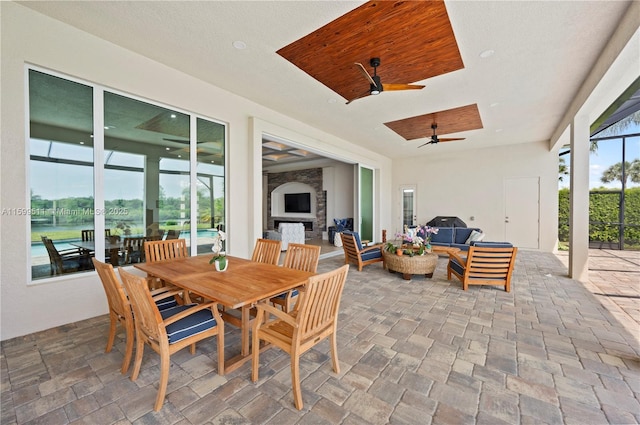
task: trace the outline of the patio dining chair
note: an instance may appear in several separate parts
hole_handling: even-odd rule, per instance
[[[46,236],[41,236],[41,239],[47,251],[50,262],[50,270],[52,276],[90,269],[90,257],[87,251],[84,251],[78,248],[63,250],[58,250],[55,246],[54,242]]]
[[[259,375],[259,368],[260,340],[270,343],[288,353],[291,358],[291,374],[294,402],[297,409],[303,409],[303,403],[300,384],[300,374],[299,370],[300,356],[326,338],[330,337],[332,364],[335,374],[340,372],[338,359],[337,344],[337,321],[340,302],[349,267],[349,265],[344,265],[332,271],[310,277],[308,281],[300,290],[299,300],[291,312],[285,312],[271,305],[266,300],[257,304],[257,314],[254,324],[252,338],[252,371],[251,378],[253,382],[257,382]],[[271,315],[276,317],[271,320]]]
[[[253,251],[251,260],[257,262],[277,265],[279,260],[281,249],[282,242],[278,240],[261,239],[257,239],[256,244]]]
[[[283,266],[284,267],[316,273],[320,255],[321,247],[317,245],[310,245],[293,243],[289,243],[284,259]],[[293,303],[297,298],[299,293],[298,289],[294,289],[285,293],[272,298],[270,300],[274,305],[278,305],[283,311],[288,312],[292,309]]]
[[[131,380],[136,381],[139,374],[143,356],[144,346],[148,345],[160,355],[160,378],[157,397],[154,406],[155,411],[160,410],[164,402],[169,376],[171,355],[190,345],[190,353],[195,355],[196,343],[212,336],[217,336],[217,368],[220,375],[224,375],[224,324],[218,311],[217,303],[213,302],[198,304],[180,305],[160,311],[155,303],[144,278],[127,272],[119,267],[119,272],[130,300],[134,315],[136,339],[136,352]],[[165,291],[164,296],[175,295],[180,291]]]
[[[189,256],[185,239],[157,240],[150,240],[146,239],[144,243],[144,251],[145,261],[149,263],[174,259],[179,258],[185,258]],[[158,288],[166,284],[157,278],[148,277],[148,282],[151,289]],[[156,234],[146,238],[158,238]]]
[[[126,347],[121,369],[121,373],[126,373],[129,367],[133,351],[134,341],[134,323],[131,305],[123,287],[114,270],[112,264],[102,262],[94,258],[92,260],[96,271],[100,279],[108,301],[110,323],[109,334],[105,352],[109,353],[112,349],[115,339],[118,322],[124,327]],[[151,293],[155,298],[155,302],[159,310],[165,310],[174,307],[178,305],[173,295],[166,295],[169,288],[164,288]]]

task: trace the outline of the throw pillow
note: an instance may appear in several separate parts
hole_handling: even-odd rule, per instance
[[[345,230],[346,230],[347,222],[348,219],[346,218],[342,219],[334,219],[334,222],[336,226],[336,233],[339,233]]]
[[[469,245],[474,241],[480,241],[484,238],[485,234],[484,233],[473,230],[470,235],[468,239],[466,240],[465,244]]]

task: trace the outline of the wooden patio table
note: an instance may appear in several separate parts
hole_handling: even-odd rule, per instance
[[[258,301],[267,299],[289,290],[303,285],[313,273],[267,264],[254,262],[242,258],[227,256],[228,264],[227,270],[223,272],[216,271],[214,265],[208,263],[211,256],[204,255],[151,263],[140,263],[133,266],[138,269],[197,295],[216,302],[225,307],[225,311],[221,311],[224,320],[241,328],[241,353],[225,362],[225,372],[232,372],[251,358],[249,336],[252,320],[250,310]],[[229,310],[240,309],[240,317],[232,315]]]

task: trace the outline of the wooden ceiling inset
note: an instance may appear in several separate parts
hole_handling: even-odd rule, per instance
[[[369,64],[371,58],[378,57],[382,60],[377,72],[383,83],[412,83],[464,68],[463,63],[444,2],[440,0],[427,1],[370,1],[298,40],[280,49],[277,53],[349,101],[367,90],[369,84],[354,63],[362,63],[372,75],[373,71]]]
[[[465,106],[431,113],[390,122],[385,123],[385,125],[407,140],[411,140],[428,137],[434,133],[430,126],[434,123],[437,124],[437,136],[484,128],[483,127],[477,105],[477,103]]]

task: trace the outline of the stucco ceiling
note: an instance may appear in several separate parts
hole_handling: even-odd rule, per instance
[[[30,1],[23,5],[176,69],[391,158],[402,158],[461,150],[549,140],[565,111],[628,7],[630,1],[446,1],[445,6],[464,65],[462,69],[408,83],[423,84],[425,89],[384,93],[378,96],[367,96],[346,106],[345,98],[279,55],[278,51],[364,4],[358,1],[169,1],[165,2],[93,1],[86,2]],[[417,150],[427,139],[408,140],[383,124],[456,108],[476,104],[483,128],[447,134],[447,137],[465,137],[463,141],[433,145]],[[376,47],[365,44],[360,53],[364,58],[377,56]],[[425,46],[416,42],[415,51],[424,53]],[[233,47],[238,40],[245,44],[244,50]],[[393,43],[393,31],[386,28],[388,36]],[[429,26],[430,20],[423,20],[422,25]]]

